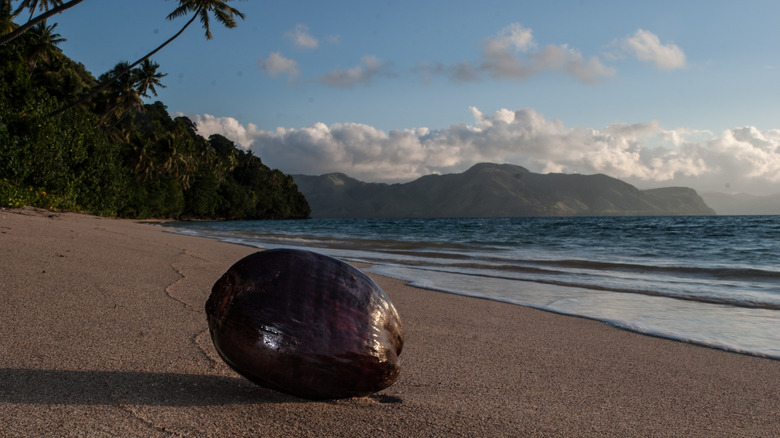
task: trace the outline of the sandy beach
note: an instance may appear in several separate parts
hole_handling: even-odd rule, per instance
[[[171,234],[152,224],[26,209],[0,211],[0,436],[302,436],[306,437],[429,436],[777,436],[780,429],[780,361],[736,354],[628,332],[595,321],[549,313],[530,308],[412,288],[397,280],[372,275],[395,303],[406,329],[400,381],[383,391],[365,398],[312,402],[258,387],[233,372],[218,358],[209,338],[203,306],[213,284],[233,263],[257,249],[201,238]]]

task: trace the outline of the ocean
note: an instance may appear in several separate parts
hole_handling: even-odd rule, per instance
[[[293,221],[249,221],[179,222],[162,224],[173,232],[214,238],[229,242],[269,249],[282,247],[308,249],[343,259],[373,264],[367,271],[407,281],[411,286],[494,300],[599,320],[623,329],[751,355],[780,359],[780,216],[689,216],[683,217],[473,218],[423,219],[316,219]]]

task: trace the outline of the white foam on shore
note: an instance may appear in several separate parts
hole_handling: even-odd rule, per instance
[[[483,298],[531,307],[562,314],[589,318],[601,321],[617,327],[644,334],[696,344],[718,349],[780,360],[780,314],[776,311],[765,309],[739,308],[725,305],[694,302],[667,297],[620,293],[523,281],[423,270],[393,265],[376,265],[366,270],[373,273],[406,281],[411,286],[467,296]]]

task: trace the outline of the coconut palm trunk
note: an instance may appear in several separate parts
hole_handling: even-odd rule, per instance
[[[228,0],[179,0],[180,5],[166,18],[173,19],[179,16],[184,15],[188,12],[193,12],[193,16],[178,32],[155,49],[128,66],[125,70],[115,75],[105,83],[101,84],[89,93],[76,101],[61,108],[49,114],[47,117],[53,117],[87,101],[106,88],[123,75],[127,74],[130,70],[155,54],[179,36],[194,22],[196,18],[200,18],[206,33],[207,40],[212,38],[209,26],[209,19],[208,15],[210,11],[214,11],[217,20],[228,28],[234,28],[236,23],[233,17],[235,15],[243,19],[244,15],[239,11],[225,4]]]
[[[37,24],[80,3],[85,0],[72,0],[53,8],[38,16],[33,18],[23,25],[4,35],[0,36],[0,45],[8,43],[29,30]]]
[[[99,93],[103,91],[121,77],[129,73],[132,69],[158,52],[183,33],[191,23],[195,21],[198,15],[194,15],[178,32],[159,46],[123,70],[112,76],[112,78],[96,87],[88,94],[73,102],[64,106],[48,115],[47,117],[52,117],[60,114],[68,110],[89,100]]]

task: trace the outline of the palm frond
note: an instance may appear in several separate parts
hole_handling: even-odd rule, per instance
[[[178,17],[187,15],[192,9],[191,5],[186,3],[182,3],[182,4],[169,14],[166,18],[166,19],[171,20],[173,20]]]
[[[204,8],[199,11],[200,22],[205,30],[205,34],[206,38],[210,40],[213,36],[210,31],[210,24],[208,10]]]

